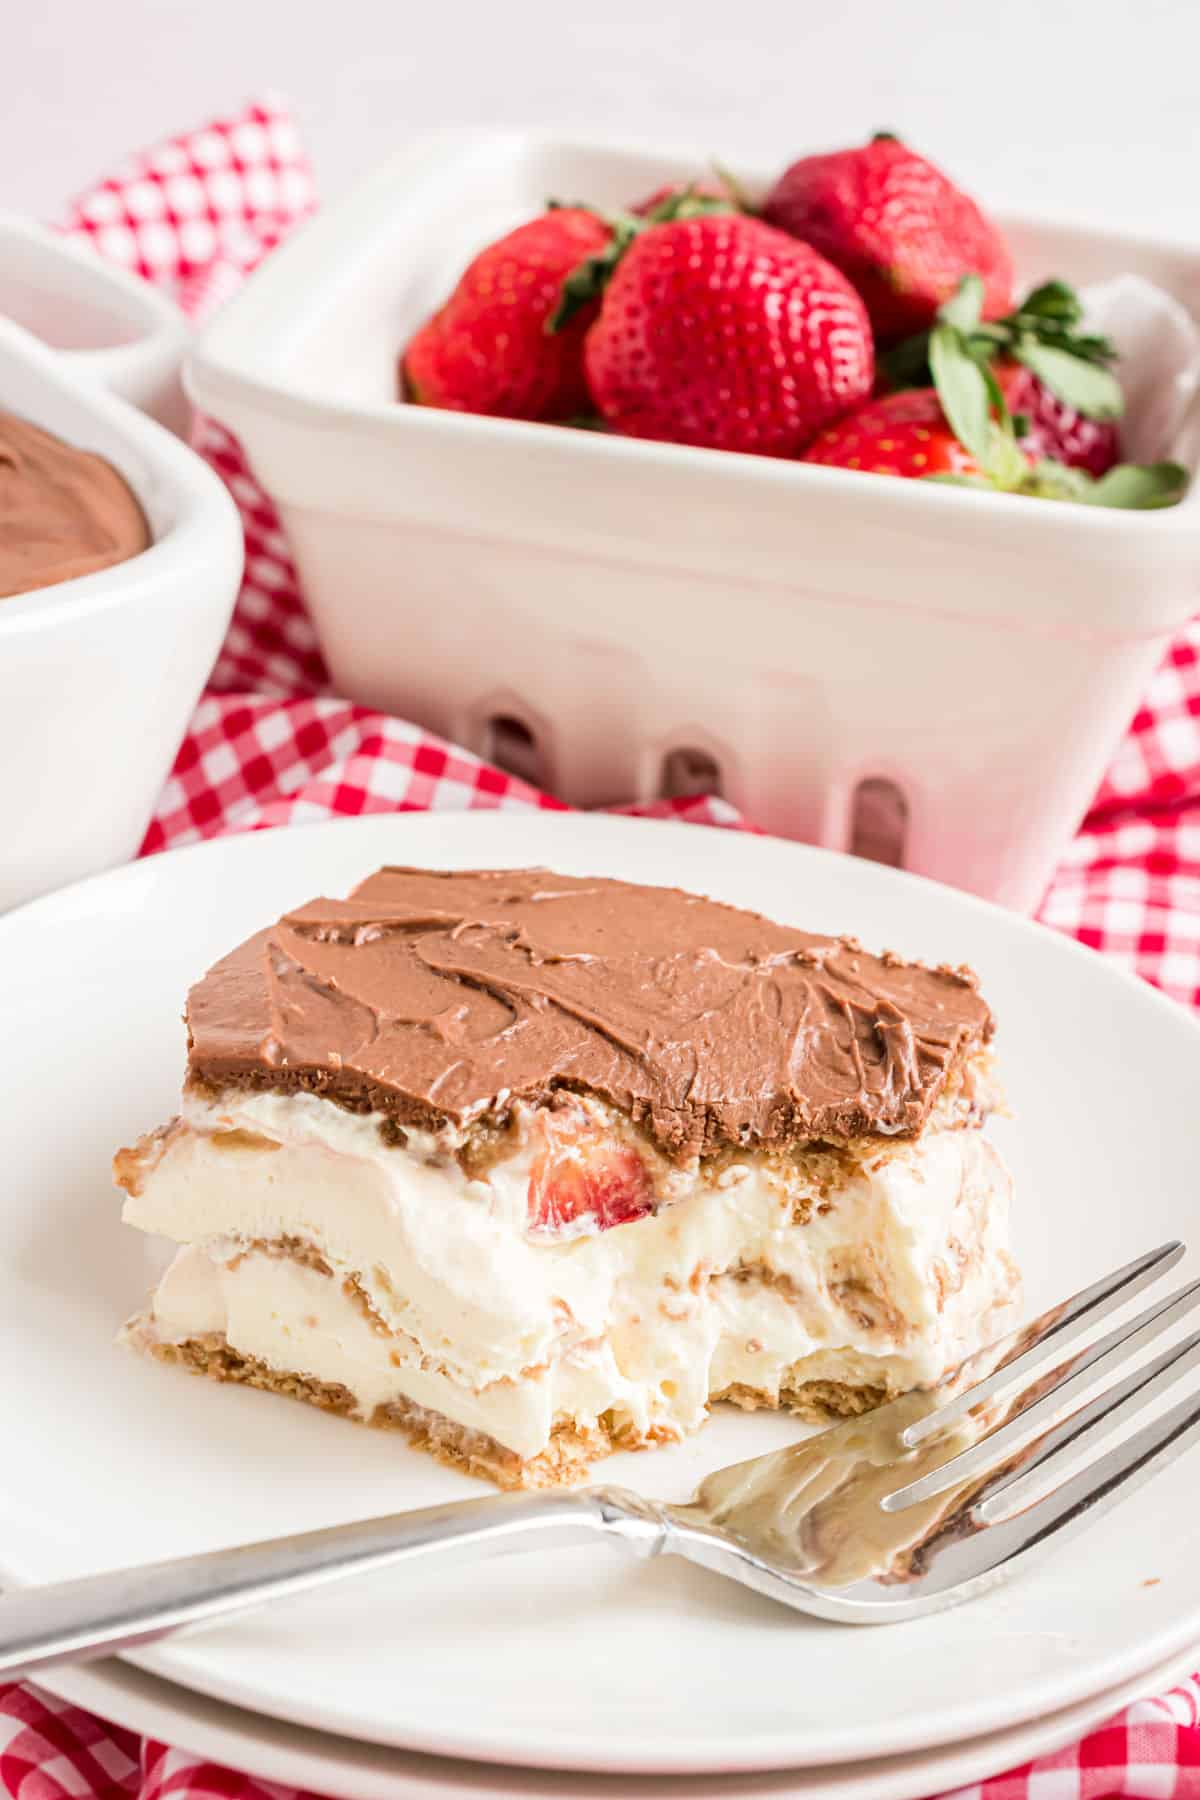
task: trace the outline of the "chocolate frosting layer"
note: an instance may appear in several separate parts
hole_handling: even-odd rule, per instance
[[[78,449],[27,421],[0,411],[0,599],[49,586],[119,563],[147,548],[152,540],[141,507],[123,477],[104,458]]]
[[[462,1124],[503,1115],[514,1096],[538,1103],[560,1086],[599,1095],[643,1125],[667,1154],[681,1160],[732,1145],[776,1146],[812,1138],[918,1134],[951,1070],[991,1035],[991,1016],[970,973],[868,955],[852,940],[815,936],[682,891],[558,875],[542,870],[447,872],[385,867],[343,900],[315,899],[222,959],[191,992],[188,1004],[191,1075],[210,1085],[312,1090],[412,1125]]]

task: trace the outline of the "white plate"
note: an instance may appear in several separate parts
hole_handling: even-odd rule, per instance
[[[112,1661],[56,1672],[39,1684],[59,1697],[127,1728],[245,1774],[337,1800],[635,1800],[799,1800],[923,1800],[1006,1771],[1071,1744],[1139,1697],[1165,1693],[1194,1668],[1194,1655],[1175,1659],[1100,1695],[1037,1720],[941,1749],[836,1766],[758,1774],[748,1787],[746,1775],[616,1777],[508,1767],[430,1757],[351,1740],[252,1714]]]
[[[170,1111],[184,1055],[178,1009],[186,986],[218,952],[288,905],[321,890],[337,893],[383,860],[463,866],[543,861],[572,871],[677,881],[818,929],[857,931],[868,943],[977,966],[1001,1019],[1001,1045],[1019,1124],[1003,1132],[1018,1181],[1019,1246],[1035,1307],[1193,1223],[1200,1035],[1189,1016],[1079,947],[972,899],[877,867],[772,840],[636,821],[557,815],[386,817],[237,839],[149,861],[54,896],[0,922],[0,1051],[7,1093],[0,1125],[0,1348],[9,1376],[0,1399],[0,1438],[6,1449],[0,1554],[14,1578],[40,1581],[466,1494],[466,1481],[397,1442],[270,1397],[199,1382],[118,1351],[111,1333],[153,1276],[139,1238],[122,1230],[106,1172],[109,1150]],[[663,1773],[796,1767],[907,1753],[1001,1729],[1102,1693],[1200,1642],[1200,1517],[1193,1503],[1197,1463],[1184,1461],[1033,1574],[950,1615],[875,1632],[817,1624],[671,1560],[644,1568],[600,1551],[410,1571],[321,1593],[143,1654],[141,1663],[185,1685],[280,1717],[410,1749],[542,1766]],[[790,1437],[787,1420],[722,1416],[693,1444],[608,1463],[604,1474],[662,1496],[687,1493],[699,1472]]]

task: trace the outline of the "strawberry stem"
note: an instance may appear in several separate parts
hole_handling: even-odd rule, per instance
[[[733,209],[751,216],[756,216],[756,210],[745,187],[735,175],[723,164],[713,158],[709,162],[715,176],[728,193],[732,202]],[[713,206],[712,211],[720,210],[720,206]]]

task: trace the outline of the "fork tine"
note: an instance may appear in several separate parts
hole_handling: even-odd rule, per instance
[[[894,1491],[880,1502],[885,1511],[896,1512],[932,1497],[988,1471],[1028,1442],[1095,1382],[1193,1309],[1200,1299],[1200,1278],[1107,1334],[1088,1350],[1067,1362],[1048,1388],[1037,1386],[1014,1401],[1015,1409],[1002,1425],[919,1479]],[[965,1393],[970,1405],[987,1384],[983,1383]]]
[[[1163,1352],[1070,1417],[1041,1440],[1034,1457],[987,1487],[986,1495],[973,1506],[973,1518],[986,1526],[1015,1515],[1045,1490],[1046,1482],[1041,1473],[1050,1462],[1063,1459],[1101,1426],[1104,1438],[1110,1436],[1185,1374],[1200,1365],[1200,1332],[1196,1332]]]
[[[913,1448],[992,1394],[1027,1377],[1085,1329],[1121,1307],[1179,1262],[1186,1246],[1176,1239],[1140,1256],[1118,1270],[1088,1286],[1066,1302],[1047,1310],[1029,1325],[1019,1328],[991,1349],[1010,1347],[1015,1352],[1024,1344],[1029,1345],[977,1383],[949,1399],[935,1411],[911,1423],[900,1436],[905,1448]]]
[[[1046,1546],[1052,1540],[1059,1544],[1118,1504],[1200,1439],[1200,1397],[1194,1394],[1061,1485],[1057,1490],[1013,1519],[1002,1521],[977,1541],[994,1547],[995,1554],[975,1570],[972,1581],[991,1574]]]

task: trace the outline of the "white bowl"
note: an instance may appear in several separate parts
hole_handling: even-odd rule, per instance
[[[227,627],[241,577],[243,541],[237,510],[220,480],[189,448],[133,407],[80,381],[62,358],[17,326],[0,318],[0,406],[112,461],[133,488],[147,516],[155,542],[141,554],[111,568],[0,601],[0,910],[134,855]]]
[[[0,214],[0,313],[58,351],[78,377],[115,392],[181,435],[186,434],[190,414],[180,379],[180,364],[190,336],[186,320],[172,301],[148,283],[105,260],[88,247],[16,215]]]
[[[902,859],[907,867],[1023,908],[1035,903],[1170,635],[1193,611],[1200,561],[1200,489],[1173,510],[1145,514],[1111,512],[396,404],[396,353],[482,245],[556,196],[623,204],[666,180],[692,177],[706,161],[508,133],[444,134],[404,153],[290,239],[202,334],[184,376],[196,401],[237,434],[282,516],[335,683],[348,697],[405,714],[481,753],[516,743],[526,768],[569,801],[585,805],[654,797],[689,756],[715,764],[723,793],[766,829],[842,849],[861,839],[877,784],[907,811]],[[1200,255],[1132,239],[1006,219],[1023,280],[1059,273],[1082,283],[1132,271],[1193,306],[1200,295]],[[763,172],[737,170],[752,191],[766,185]]]

